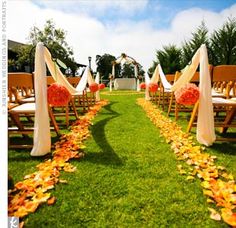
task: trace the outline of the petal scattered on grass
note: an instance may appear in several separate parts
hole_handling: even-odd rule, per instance
[[[218,209],[222,208],[221,213],[223,219],[228,225],[236,226],[236,186],[233,175],[227,173],[225,167],[215,165],[216,156],[212,156],[206,153],[206,148],[201,146],[196,145],[193,141],[193,137],[182,131],[180,126],[175,122],[164,116],[160,110],[156,108],[156,106],[149,101],[147,101],[143,98],[137,99],[137,104],[141,106],[145,110],[147,115],[156,127],[160,129],[161,136],[165,138],[166,142],[169,143],[176,156],[178,161],[184,161],[190,166],[189,170],[183,169],[182,165],[177,165],[177,168],[180,174],[187,174],[187,181],[197,177],[202,181],[201,185],[203,188],[203,193],[207,198],[207,202],[214,203],[217,208],[216,210],[211,210],[211,219],[220,220],[220,213],[216,211]]]
[[[31,213],[35,212],[39,205],[43,203],[47,202],[48,205],[52,205],[56,202],[56,198],[49,193],[46,192],[54,187],[56,183],[67,183],[67,181],[59,179],[60,173],[63,170],[67,172],[75,172],[76,167],[70,164],[69,160],[74,158],[81,158],[85,155],[78,150],[85,148],[82,142],[89,137],[89,126],[92,120],[100,109],[105,105],[109,103],[105,100],[103,100],[94,105],[86,114],[79,119],[72,125],[71,130],[68,134],[62,135],[59,141],[55,143],[55,150],[52,154],[52,158],[45,161],[41,163],[36,166],[38,170],[31,174],[25,175],[24,180],[15,184],[15,189],[8,192],[9,205],[8,203],[8,215],[17,217],[22,218]],[[24,223],[21,223],[23,227]]]

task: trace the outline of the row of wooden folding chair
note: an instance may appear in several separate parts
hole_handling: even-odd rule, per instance
[[[213,67],[212,76],[212,99],[214,114],[214,122],[216,128],[220,128],[220,133],[226,133],[229,128],[236,128],[236,122],[235,118],[236,116],[236,98],[235,94],[236,88],[236,65],[221,65]],[[196,126],[196,120],[198,108],[198,102],[194,107],[191,116],[189,123],[188,122],[187,132],[191,131],[192,127]],[[236,138],[217,138],[217,140],[236,141]]]
[[[35,101],[34,98],[34,89],[33,78],[33,74],[29,73],[21,72],[19,72],[14,73],[8,73],[8,95],[9,103],[16,103],[20,104],[27,103],[31,102],[31,103]]]
[[[159,93],[157,105],[160,106],[160,105],[162,106],[162,110],[165,110],[165,107],[168,106],[169,103],[171,98],[171,94],[172,94],[170,89],[169,88],[165,88],[160,80],[159,85],[159,89],[160,87]],[[175,74],[167,74],[166,77],[167,81],[171,84],[173,84],[175,80],[176,76]]]
[[[28,145],[24,144],[23,145],[11,144],[11,135],[22,135],[25,139],[29,134],[33,134],[34,126],[35,105],[33,75],[25,72],[20,73],[8,73],[8,111],[9,117],[8,126],[9,144],[9,148],[21,148],[32,147],[32,145]],[[52,112],[48,112],[52,123],[52,128],[59,136],[60,134],[59,129],[54,116]]]
[[[84,112],[88,111],[89,107],[93,105],[95,101],[94,97],[94,93],[89,93],[85,88],[85,90],[81,92],[81,94],[72,95],[71,105],[73,106],[73,110],[75,106],[78,109],[82,108],[83,113]],[[76,87],[78,84],[80,80],[80,77],[67,77],[68,82],[74,87]],[[53,83],[55,83],[55,81],[53,77],[51,76],[47,76],[47,85],[49,86]],[[78,116],[77,111],[74,110],[74,111],[75,115]]]
[[[190,106],[186,106],[179,104],[175,101],[175,97],[174,92],[169,92],[171,93],[168,106],[167,116],[169,116],[172,110],[173,112],[174,110],[175,120],[178,120],[179,116],[179,112],[190,112],[192,111],[192,107]],[[196,84],[198,87],[199,82],[199,78],[200,76],[198,71],[196,71],[193,76],[190,82]],[[182,73],[180,72],[176,72],[174,80],[175,83],[178,80]],[[211,76],[213,67],[214,66],[210,65],[209,65],[209,72]]]
[[[220,66],[216,66],[213,68],[212,77],[212,95],[215,97],[220,97],[229,98],[235,96],[234,83],[236,83],[236,65],[218,65]]]
[[[223,133],[227,131],[228,127],[235,127],[235,120],[236,88],[236,65],[222,65],[213,67],[212,65],[209,65],[209,70],[211,78],[212,86],[212,92],[213,102],[215,117],[215,127],[221,127],[220,133],[221,132]],[[158,105],[162,105],[162,108],[164,111],[167,103],[166,101],[169,101],[167,115],[169,116],[172,111],[174,111],[175,119],[177,120],[179,116],[179,112],[192,112],[192,117],[190,118],[189,125],[187,131],[189,132],[193,126],[196,126],[196,122],[194,125],[196,118],[198,107],[198,103],[194,106],[184,106],[176,103],[174,93],[167,89],[166,90],[162,89],[165,88],[160,84],[161,91],[159,94],[160,98],[157,103]],[[199,84],[199,72],[196,72],[192,78],[191,83]],[[172,84],[181,76],[181,72],[176,72],[174,79],[174,82],[170,79],[166,77],[168,81]]]
[[[54,113],[55,118],[58,117],[65,116],[65,119],[66,127],[68,127],[70,123],[69,122],[70,116],[75,116],[77,120],[79,117],[74,101],[73,97],[71,97],[71,99],[68,103],[67,105],[61,106],[54,106],[51,104],[49,104],[49,111],[50,113]],[[48,87],[52,85],[55,81],[53,77],[51,76],[47,76],[47,85]],[[72,112],[69,111],[72,110]]]
[[[80,77],[75,76],[77,77],[70,76],[68,77],[67,78],[68,82],[74,87],[75,87],[79,84],[80,78]]]

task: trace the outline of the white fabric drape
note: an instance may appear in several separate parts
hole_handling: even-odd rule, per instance
[[[136,79],[138,76],[138,67],[136,63],[134,66],[134,73]]]
[[[90,86],[93,82],[94,84],[94,80],[90,70],[88,66],[87,70],[88,78],[88,83]]]
[[[76,87],[76,91],[80,94],[82,94],[86,87],[88,80],[88,75],[89,67],[86,67],[86,68],[77,86]]]
[[[138,67],[136,63],[134,66],[134,72],[136,80],[136,83],[137,91],[140,91],[141,90],[139,84],[140,86],[140,81],[138,77]]]
[[[172,91],[176,91],[178,89],[182,87],[190,81],[196,71],[198,66],[200,62],[200,49],[204,47],[206,45],[202,45],[197,51],[194,56],[193,56],[191,65],[189,67],[185,68],[181,76],[174,84],[171,88]]]
[[[49,51],[45,46],[44,48],[44,58],[50,72],[55,81],[60,84],[66,87],[71,94],[74,94],[78,92],[68,81],[60,70],[56,63],[53,61],[51,55]],[[46,72],[45,75],[46,77]]]
[[[145,75],[145,81],[147,86],[149,82],[157,83],[159,79],[159,75],[164,88],[173,91],[175,91],[190,82],[193,76],[196,71],[199,64],[200,64],[200,80],[199,89],[200,93],[198,114],[197,127],[197,138],[198,142],[207,146],[212,145],[216,138],[214,128],[214,120],[212,100],[211,93],[211,82],[208,63],[207,47],[203,44],[197,51],[194,55],[192,59],[191,64],[186,66],[183,70],[181,77],[172,85],[168,82],[163,72],[160,63],[156,68],[151,79],[151,81],[147,75]],[[147,88],[146,89],[145,99],[148,100],[150,99]]]
[[[203,44],[196,52],[192,59],[191,65],[185,68],[181,76],[174,84],[171,88],[172,91],[175,91],[183,86],[190,81],[196,71],[199,64],[200,64],[200,80],[199,89],[200,93],[199,104],[198,114],[197,127],[197,138],[198,142],[207,146],[212,145],[216,138],[214,128],[214,120],[212,100],[211,93],[211,82],[208,63],[207,47]]]
[[[99,86],[100,76],[99,72],[98,71],[95,78],[95,84],[96,82]],[[98,90],[95,95],[96,101],[100,101],[100,91]]]
[[[110,93],[112,90],[112,80],[111,78],[109,83]]]
[[[199,89],[200,91],[199,106],[197,124],[197,141],[207,146],[210,146],[214,142],[216,138],[215,134],[214,121],[213,107],[212,102],[211,87],[210,72],[209,74],[208,58],[206,46],[205,45],[201,47],[200,52],[200,80]]]
[[[148,86],[150,82],[150,79],[147,73],[145,73],[145,82],[146,86],[145,93],[145,98],[146,100],[150,100],[151,99],[150,96]]]
[[[158,64],[158,67],[157,65],[159,72],[160,78],[164,88],[167,89],[171,89],[172,85],[167,81],[166,77],[163,72],[162,68],[160,64]]]
[[[57,65],[52,59],[51,55],[49,51],[45,46],[44,48],[44,55],[45,61],[52,76],[56,82],[66,87],[71,94],[73,95],[82,94],[86,87],[87,82],[88,83],[90,84],[94,82],[90,71],[88,66],[87,66],[83,75],[76,88],[75,88],[70,84]]]
[[[46,68],[44,54],[44,47],[42,43],[38,43],[36,47],[35,60],[35,71],[34,75],[35,91],[35,96],[36,104],[34,128],[34,138],[33,140],[34,144],[30,154],[33,156],[42,156],[50,152],[51,150],[51,141],[50,128],[48,111],[47,100],[47,93],[46,72]]]
[[[113,64],[112,67],[112,74],[113,78],[112,80],[111,78],[109,83],[110,93],[112,90],[112,82],[115,78],[115,64]],[[120,60],[116,60],[115,62],[117,63],[121,63],[120,62],[122,59],[122,57],[120,57]]]
[[[43,156],[51,151],[51,142],[50,127],[48,111],[47,100],[47,93],[46,70],[46,63],[52,76],[56,82],[66,87],[71,94],[72,95],[82,94],[83,90],[86,88],[86,84],[89,83],[89,85],[94,82],[93,78],[90,71],[88,67],[86,69],[79,83],[75,89],[67,80],[60,70],[56,63],[52,60],[51,55],[48,49],[44,47],[43,43],[38,43],[36,48],[35,59],[35,96],[36,104],[34,128],[34,144],[31,153],[32,156]]]
[[[140,81],[138,77],[137,79],[137,91],[141,91],[140,85]]]
[[[159,79],[159,71],[158,67],[156,67],[153,74],[151,79],[150,82],[151,83],[158,83]]]

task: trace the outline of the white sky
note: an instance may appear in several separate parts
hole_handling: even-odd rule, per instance
[[[10,0],[8,3],[8,21],[7,26],[8,34],[8,38],[20,42],[27,43],[27,39],[30,30],[34,25],[42,29],[47,19],[53,19],[57,28],[63,28],[67,33],[66,39],[69,45],[73,48],[75,60],[80,63],[88,64],[88,56],[92,56],[92,68],[95,68],[95,57],[97,54],[102,55],[106,53],[119,57],[122,52],[134,58],[143,66],[145,71],[152,65],[152,61],[155,60],[155,51],[162,48],[163,45],[175,44],[180,46],[184,39],[188,39],[197,26],[204,20],[210,32],[220,27],[230,16],[236,17],[236,4],[221,9],[215,10],[197,7],[191,8],[182,7],[177,10],[171,8],[170,2],[175,3],[177,8],[177,1],[167,1],[166,5],[160,4],[156,1],[149,2],[146,0],[112,1],[105,0],[95,1],[66,1],[58,0],[50,1],[36,0],[38,1],[20,0]],[[208,3],[216,4],[217,1],[208,1]]]

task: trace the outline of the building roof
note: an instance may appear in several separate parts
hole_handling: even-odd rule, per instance
[[[25,46],[28,44],[21,43],[16,41],[10,40],[8,40],[8,49],[12,50],[13,49],[21,46]]]

